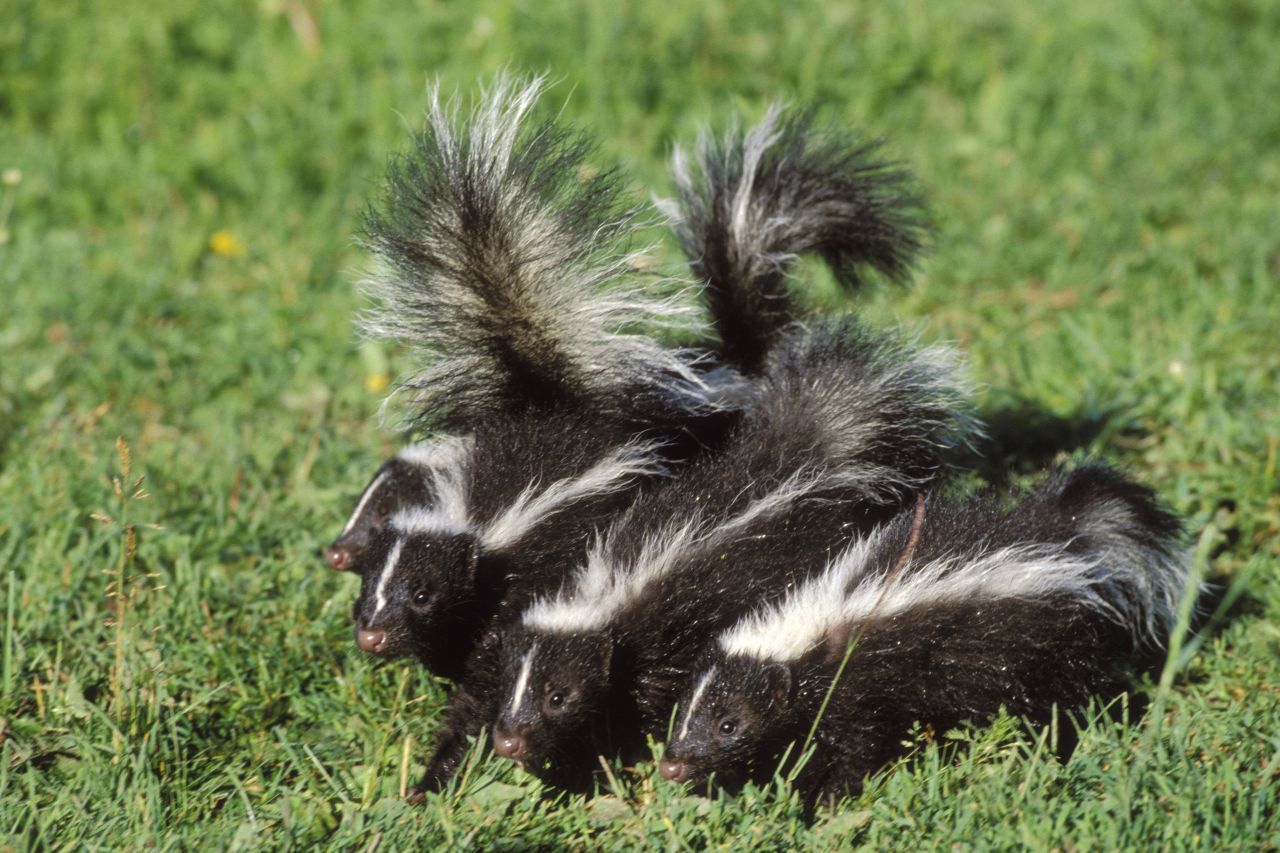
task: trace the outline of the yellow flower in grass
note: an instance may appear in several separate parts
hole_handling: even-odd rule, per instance
[[[243,257],[246,252],[246,245],[230,231],[225,229],[220,229],[212,234],[209,241],[209,248],[214,254],[225,257]]]
[[[389,375],[385,372],[374,372],[366,375],[365,380],[366,387],[369,391],[377,393],[386,389],[390,382]]]

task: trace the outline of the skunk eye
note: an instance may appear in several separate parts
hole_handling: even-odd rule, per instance
[[[556,691],[551,694],[548,699],[548,703],[551,708],[557,709],[563,706],[565,699],[565,695],[563,691]]]
[[[719,726],[719,734],[726,737],[733,735],[737,727],[736,721],[732,720],[723,720]]]
[[[431,597],[429,591],[425,590],[420,590],[414,594],[412,601],[414,605],[420,606],[424,606],[429,602]]]

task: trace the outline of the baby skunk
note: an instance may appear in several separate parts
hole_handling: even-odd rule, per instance
[[[325,550],[326,561],[331,568],[340,571],[362,571],[359,562],[367,552],[372,539],[380,532],[395,512],[408,507],[429,505],[435,498],[433,471],[448,470],[461,456],[470,452],[470,439],[447,437],[409,445],[383,464],[360,495],[351,514],[338,537]]]
[[[585,551],[588,533],[629,502],[637,489],[675,463],[715,447],[732,421],[746,388],[730,363],[695,374],[686,353],[664,351],[649,339],[609,330],[676,308],[615,286],[619,269],[591,267],[585,247],[619,229],[619,218],[599,216],[607,184],[577,180],[580,147],[566,154],[566,137],[548,126],[523,132],[516,128],[537,91],[536,83],[513,95],[499,83],[468,131],[455,131],[438,105],[417,156],[392,175],[393,216],[375,222],[373,244],[399,271],[387,284],[385,323],[445,356],[411,384],[433,423],[472,439],[467,454],[431,473],[436,499],[426,507],[396,512],[371,548],[356,609],[358,641],[363,649],[386,656],[415,652],[435,673],[461,681],[446,710],[444,735],[422,785],[433,788],[449,779],[470,735],[481,733],[497,711],[498,636],[535,596],[553,592]],[[772,274],[787,261],[785,247],[774,242]],[[779,323],[795,316],[774,306]],[[752,288],[754,278],[722,285]]]
[[[533,605],[503,640],[501,705],[492,736],[497,753],[523,762],[553,783],[576,789],[589,783],[597,755],[619,752],[628,760],[642,753],[645,734],[664,732],[673,705],[705,643],[755,605],[782,597],[790,586],[826,565],[834,548],[890,516],[940,471],[939,449],[963,435],[966,419],[947,351],[916,352],[847,321],[816,322],[810,331],[795,331],[764,365],[752,400],[719,455],[692,463],[680,476],[644,493],[596,543],[566,589]]]
[[[989,497],[957,503],[934,496],[854,544],[825,571],[800,585],[779,605],[762,608],[721,635],[704,656],[684,691],[660,771],[669,780],[714,781],[729,788],[770,778],[789,744],[796,758],[829,690],[832,696],[814,734],[814,750],[795,782],[804,791],[831,799],[859,790],[865,776],[904,751],[902,741],[916,721],[940,731],[994,715],[1000,708],[1045,724],[1055,709],[1079,708],[1092,696],[1121,687],[1125,670],[1166,643],[1189,570],[1178,521],[1158,506],[1151,492],[1104,466],[1088,465],[1072,471],[1056,470],[1011,510]]]

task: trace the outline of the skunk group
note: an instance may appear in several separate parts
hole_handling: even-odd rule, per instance
[[[424,367],[400,385],[427,440],[407,447],[377,470],[325,557],[362,580],[354,614],[358,647],[382,658],[411,656],[454,685],[419,794],[447,784],[476,736],[556,787],[587,790],[604,759],[634,761],[650,755],[649,738],[666,744],[659,770],[666,779],[732,787],[787,771],[806,792],[832,797],[859,790],[865,776],[901,754],[913,724],[944,729],[1006,710],[1040,723],[1118,688],[1166,645],[1189,572],[1179,524],[1144,487],[1100,463],[1054,469],[1029,489],[959,493],[946,460],[979,432],[956,353],[868,327],[851,316],[806,316],[791,286],[798,258],[815,255],[845,288],[856,289],[869,271],[900,281],[922,245],[921,206],[906,172],[802,112],[774,109],[754,128],[711,139],[673,157],[676,199],[662,203],[698,284],[692,295],[647,283],[627,245],[641,222],[621,201],[619,174],[586,166],[592,144],[579,133],[530,117],[543,84],[503,79],[465,113],[434,95],[427,125],[410,152],[392,162],[386,196],[368,215],[366,244],[376,260],[365,332],[408,346]],[[698,348],[665,345],[653,332],[696,328],[703,315],[711,320]]]

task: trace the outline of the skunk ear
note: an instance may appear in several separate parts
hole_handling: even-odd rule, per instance
[[[790,707],[793,682],[790,667],[781,663],[769,664],[764,671],[767,686],[775,708],[779,711],[785,711]]]

